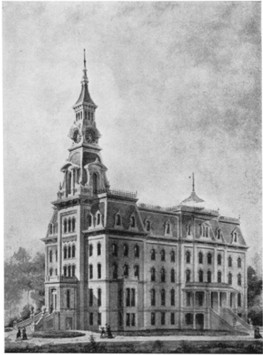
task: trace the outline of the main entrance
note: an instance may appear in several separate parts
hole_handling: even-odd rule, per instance
[[[202,314],[196,314],[196,329],[200,330],[204,329],[204,315]]]

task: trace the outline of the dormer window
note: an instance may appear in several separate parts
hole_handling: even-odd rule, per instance
[[[130,225],[133,229],[135,226],[135,217],[133,216],[132,215],[130,221]]]
[[[166,222],[165,227],[165,232],[166,236],[167,234],[171,234],[171,227],[170,222]]]
[[[146,220],[146,230],[148,233],[151,229],[151,224],[149,220]]]
[[[49,234],[52,234],[52,224],[50,224],[49,227]]]
[[[209,238],[208,237],[208,226],[206,226],[205,229],[205,237]]]
[[[237,242],[237,234],[235,231],[233,234],[233,241],[236,242]]]
[[[187,235],[190,236],[191,234],[191,224],[188,224],[187,229]]]
[[[218,229],[217,234],[217,239],[220,239],[221,235],[221,231],[222,230]]]
[[[135,257],[139,257],[139,246],[137,245],[135,245],[134,250],[134,255]]]
[[[101,223],[101,215],[99,211],[97,214],[97,225],[100,225]]]
[[[115,225],[117,226],[121,226],[121,217],[119,213],[117,213],[115,219]]]
[[[117,256],[118,254],[117,246],[114,242],[114,244],[112,244],[112,254],[113,256]]]
[[[92,227],[92,215],[90,214],[88,214],[88,227]]]
[[[124,256],[128,256],[129,251],[128,246],[127,244],[124,244],[123,249],[123,254]]]

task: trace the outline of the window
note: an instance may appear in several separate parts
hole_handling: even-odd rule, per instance
[[[99,264],[101,263],[97,264],[97,275],[98,279],[101,279],[101,264]]]
[[[172,312],[170,318],[171,325],[174,325],[175,323],[175,314],[176,313]]]
[[[191,278],[191,271],[190,270],[186,270],[186,282],[190,282]]]
[[[116,226],[121,226],[121,217],[119,213],[117,214],[116,215],[115,222]]]
[[[217,282],[220,283],[222,282],[222,275],[221,271],[218,271],[217,276]]]
[[[171,262],[175,262],[175,253],[172,249],[170,256],[170,260]]]
[[[126,326],[130,326],[130,315],[128,312],[126,315]]]
[[[55,259],[57,263],[58,257],[58,252],[56,248],[55,255]]]
[[[55,274],[57,277],[57,267],[55,270]]]
[[[151,281],[155,281],[156,280],[156,276],[155,269],[156,268],[152,267],[150,272],[151,274]]]
[[[89,306],[93,306],[93,289],[89,289]]]
[[[203,282],[203,271],[201,270],[200,269],[198,273],[199,275],[199,282]]]
[[[134,250],[134,255],[135,257],[139,257],[139,246],[137,245],[135,245]]]
[[[67,259],[67,248],[65,245],[63,249],[64,255],[64,259]]]
[[[242,284],[242,278],[241,274],[238,274],[237,279],[238,282],[237,282],[240,287]]]
[[[173,282],[174,284],[175,280],[175,270],[173,269],[171,269],[171,273],[170,278],[171,282]]]
[[[72,232],[75,232],[75,226],[76,222],[75,224],[76,221],[74,217],[72,219]]]
[[[122,312],[118,312],[118,323],[120,327],[123,325],[123,321]]]
[[[188,250],[186,253],[186,263],[190,263],[191,261],[191,254]]]
[[[187,229],[187,235],[190,236],[191,234],[191,224],[188,224]]]
[[[124,277],[128,277],[129,275],[129,267],[126,263],[123,268],[123,275]]]
[[[68,246],[68,258],[71,258],[71,246]]]
[[[135,265],[134,268],[134,276],[138,278],[139,278],[139,265]]]
[[[220,265],[222,264],[222,256],[223,255],[219,254],[217,256],[217,264]]]
[[[133,229],[135,226],[135,217],[133,216],[132,215],[130,221],[130,225]]]
[[[218,229],[217,234],[217,239],[220,239],[221,235],[221,233],[220,229]]]
[[[186,304],[187,306],[191,306],[191,294],[192,293],[188,292],[186,294]]]
[[[208,227],[207,225],[205,228],[205,237],[208,237],[208,231],[209,233]]]
[[[165,291],[163,288],[161,291],[161,306],[165,306],[165,298],[166,294],[165,296]]]
[[[163,248],[161,251],[161,261],[165,261],[165,251]]]
[[[232,285],[232,275],[230,272],[228,275],[228,284],[231,285]]]
[[[161,270],[161,282],[165,282],[165,270],[163,267]]]
[[[49,234],[52,234],[52,224],[50,224],[49,227]]]
[[[155,312],[151,312],[151,325],[155,325]]]
[[[228,258],[228,266],[231,267],[232,267],[232,258],[230,255]]]
[[[89,316],[89,321],[90,325],[93,325],[93,313],[90,313]]]
[[[203,306],[204,298],[204,293],[202,292],[197,292],[196,294],[198,306]]]
[[[64,227],[64,233],[67,233],[67,219],[64,219],[64,223],[63,221]]]
[[[200,237],[201,236],[203,236],[203,227],[200,223],[199,228]]]
[[[212,255],[213,254],[209,253],[207,255],[207,264],[210,264],[211,266],[212,262]]]
[[[208,270],[207,273],[207,282],[210,283],[211,283],[211,281],[212,275],[210,270]]]
[[[234,295],[233,293],[230,293],[230,300],[229,301],[231,309],[233,307],[233,303]]]
[[[242,261],[240,257],[237,259],[237,263],[239,269],[240,268],[242,267]]]
[[[68,277],[71,277],[71,265],[69,265],[68,268]]]
[[[174,306],[175,304],[175,291],[173,288],[170,292],[170,300],[171,306]]]
[[[97,216],[97,225],[100,225],[101,221],[101,215],[98,211]]]
[[[131,316],[131,326],[135,326],[135,313],[132,313]]]
[[[146,224],[146,231],[148,231],[149,232],[151,228],[150,220],[149,222],[147,219]]]
[[[93,246],[91,243],[89,246],[89,256],[92,256],[93,254]]]
[[[165,312],[161,312],[161,325],[165,325]]]
[[[128,256],[129,250],[128,245],[126,244],[124,244],[123,248],[123,252],[124,256]]]
[[[170,222],[167,222],[165,226],[165,234],[170,234],[171,233]]]
[[[135,307],[135,290],[133,287],[131,290],[131,306],[134,307]]]
[[[75,258],[75,250],[76,252],[75,244],[73,244],[72,247],[72,258]]]
[[[98,287],[97,294],[98,300],[97,298],[98,303],[98,307],[102,306],[101,305],[101,289],[99,288]]]
[[[130,306],[130,288],[126,288],[126,307]]]
[[[237,242],[237,233],[235,231],[233,235],[234,241],[235,242]]]
[[[151,252],[151,260],[155,260],[156,258],[156,253],[154,249],[152,249]]]
[[[72,277],[75,277],[75,270],[76,266],[74,265],[72,265]]]
[[[67,290],[66,293],[66,304],[67,308],[70,308],[70,290]]]
[[[49,255],[49,260],[51,264],[52,262],[52,250],[50,250]]]
[[[112,254],[113,256],[117,256],[118,254],[117,246],[114,242],[112,245]]]
[[[50,276],[54,275],[53,274],[53,268],[50,268],[49,273]]]
[[[89,266],[89,278],[92,279],[93,279],[93,266],[91,263]]]
[[[151,302],[151,306],[155,306],[156,304],[156,294],[155,289],[151,289],[150,294]]]
[[[98,313],[98,324],[100,327],[101,323],[101,313]]]
[[[71,232],[71,218],[69,218],[68,221],[68,232]]]
[[[101,243],[98,243],[97,246],[97,254],[98,256],[101,255]]]
[[[202,252],[199,252],[198,256],[199,264],[203,264],[203,256]]]
[[[241,307],[242,305],[241,295],[242,294],[238,293],[238,307]]]
[[[113,265],[113,279],[117,279],[118,277],[118,266],[115,262]]]
[[[185,321],[186,325],[192,325],[193,323],[193,314],[189,313],[185,315]]]
[[[67,275],[67,268],[65,265],[63,268],[63,273],[66,278]]]
[[[91,227],[92,225],[92,216],[90,213],[88,216],[88,227]]]

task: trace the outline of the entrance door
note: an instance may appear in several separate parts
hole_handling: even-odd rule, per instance
[[[196,329],[200,330],[204,329],[204,315],[202,314],[196,314]]]

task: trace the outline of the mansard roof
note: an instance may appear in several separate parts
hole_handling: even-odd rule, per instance
[[[88,87],[88,82],[84,81],[83,80],[81,91],[78,99],[73,107],[75,108],[76,107],[80,105],[85,103],[87,104],[91,104],[96,107],[96,105],[92,99],[89,92]]]

